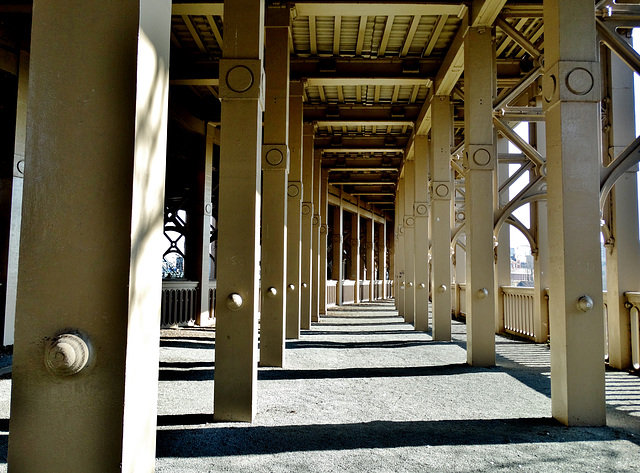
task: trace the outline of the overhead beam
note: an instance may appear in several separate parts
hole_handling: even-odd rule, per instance
[[[407,86],[420,85],[428,86],[432,80],[428,78],[387,77],[386,78],[374,77],[328,77],[326,78],[312,77],[306,79],[306,86],[357,86],[361,85],[384,86],[390,86],[403,85]]]
[[[327,126],[337,127],[348,126],[346,127],[363,126],[413,126],[413,121],[401,120],[338,120],[340,119],[332,120],[320,120],[315,123],[320,127]]]
[[[174,1],[172,8],[172,15],[183,16],[181,15],[200,16],[212,15],[215,16],[223,16],[224,2],[192,3],[177,3]]]
[[[391,13],[397,16],[413,16],[417,15],[428,16],[448,15],[461,17],[466,7],[462,3],[454,4],[449,4],[441,2],[399,3],[376,3],[358,2],[350,1],[342,3],[325,3],[297,1],[295,4],[295,9],[298,16],[355,16],[360,17],[364,11],[369,16],[387,16]]]

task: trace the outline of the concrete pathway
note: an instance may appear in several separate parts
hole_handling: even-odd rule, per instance
[[[607,372],[608,428],[566,428],[551,419],[548,347],[496,336],[497,366],[489,369],[467,367],[465,325],[454,322],[452,343],[433,342],[429,334],[416,332],[394,312],[392,301],[336,308],[297,340],[289,342],[285,369],[260,368],[259,373],[257,415],[253,424],[233,423],[211,423],[215,342],[213,330],[189,329],[162,331],[161,352],[157,472],[418,472],[524,471],[539,472],[640,471],[640,377],[623,372]]]

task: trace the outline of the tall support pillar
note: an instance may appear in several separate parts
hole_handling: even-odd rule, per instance
[[[378,264],[379,278],[381,281],[382,287],[379,295],[380,299],[385,299],[389,297],[387,293],[387,245],[386,241],[387,227],[386,215],[383,223],[381,223],[378,229],[378,244],[377,248],[378,254]]]
[[[360,302],[359,292],[360,282],[360,227],[359,204],[359,200],[357,203],[357,212],[351,215],[351,233],[352,237],[351,242],[351,270],[350,279],[354,280],[354,300],[356,303]]]
[[[533,253],[534,261],[534,332],[536,336],[535,341],[539,343],[547,342],[549,335],[549,305],[548,300],[549,274],[549,248],[547,206],[547,201],[536,201],[531,204],[531,230],[537,245],[537,252]],[[546,135],[544,122],[536,122],[530,126],[530,142],[542,156],[546,156]]]
[[[11,443],[7,457],[10,471],[154,472],[155,462],[161,283],[161,257],[164,245],[163,222],[171,1],[106,2],[99,0],[67,1],[35,0],[32,21],[25,174],[11,397]]]
[[[302,222],[302,232],[301,237],[302,245],[301,268],[301,297],[300,328],[307,330],[311,328],[311,320],[313,297],[313,281],[314,260],[313,237],[314,227],[313,223],[314,213],[313,191],[314,187],[314,126],[307,122],[303,127],[303,149],[302,160],[303,180],[302,184],[303,192],[303,200],[301,208]]]
[[[604,380],[604,335],[600,243],[599,181],[600,177],[600,79],[597,59],[595,18],[592,4],[579,0],[544,0],[545,39],[545,76],[543,82],[543,95],[547,132],[548,206],[550,274],[551,390],[553,417],[567,425],[604,425],[606,416]]]
[[[375,297],[375,288],[376,278],[374,265],[375,243],[375,223],[373,218],[366,220],[366,272],[369,283],[369,301],[374,301]]]
[[[425,135],[418,135],[415,140],[414,165],[414,201],[413,212],[415,216],[414,233],[415,307],[415,330],[426,332],[429,328],[429,232],[429,170],[430,161],[429,138]]]
[[[495,148],[492,121],[492,104],[495,93],[495,57],[491,28],[471,27],[468,32],[464,42],[465,80],[465,166],[468,170],[465,179],[466,237],[466,299],[467,321],[467,362],[473,366],[493,366],[495,362],[495,342],[494,257],[493,231]]]
[[[336,286],[336,305],[342,305],[342,289],[344,276],[343,275],[343,266],[342,262],[343,246],[343,216],[342,191],[340,191],[340,205],[335,208],[333,226],[333,240],[332,245],[333,255],[332,278],[337,281]]]
[[[495,249],[495,269],[494,273],[495,281],[495,301],[496,307],[495,316],[495,333],[503,333],[505,329],[504,315],[504,294],[500,287],[511,285],[511,269],[510,240],[511,226],[505,223],[497,234],[497,246]],[[498,189],[509,179],[509,168],[510,164],[507,162],[499,162],[496,168],[496,183]],[[508,204],[510,199],[508,189],[505,189],[502,193],[496,192],[496,209],[502,208]],[[506,138],[498,137],[497,144],[498,155],[504,153],[508,153],[509,142]]]
[[[321,218],[319,247],[320,259],[319,300],[319,315],[326,315],[327,297],[326,291],[328,271],[328,240],[327,242],[328,234],[328,170],[324,169],[321,172],[320,220]]]
[[[303,188],[302,158],[303,144],[303,84],[298,81],[290,83],[289,126],[290,169],[288,178],[287,223],[287,286],[286,309],[286,339],[299,339],[302,307],[301,288],[301,277],[303,265],[302,258],[302,210]]]
[[[406,322],[405,301],[405,238],[404,215],[405,183],[405,177],[399,179],[396,196],[396,226],[397,230],[396,235],[397,239],[396,276],[396,286],[397,290],[396,294],[398,313]]]
[[[386,295],[387,298],[395,298],[396,308],[397,308],[396,288],[395,283],[396,283],[394,273],[395,275],[395,240],[394,236],[395,232],[395,221],[393,225],[391,225],[388,220],[385,224],[386,228],[386,239],[388,258],[388,262],[387,271],[391,279],[391,283],[389,291]]]
[[[415,232],[414,203],[414,190],[415,186],[414,175],[414,160],[406,160],[404,167],[405,178],[404,185],[404,240],[405,244],[404,263],[404,268],[405,272],[404,277],[405,286],[404,295],[404,308],[405,312],[404,317],[406,322],[414,324],[415,320]]]
[[[609,241],[605,242],[606,249],[608,329],[608,344],[609,366],[619,369],[627,369],[632,367],[630,339],[631,337],[629,311],[624,305],[626,301],[624,292],[637,290],[640,285],[640,254],[638,230],[637,166],[634,166],[618,180],[610,194],[604,213],[611,235]],[[618,156],[635,138],[633,72],[615,55],[611,53],[611,71],[610,84],[612,96],[612,115],[613,126],[611,130],[612,147],[611,158]]]
[[[222,59],[220,63],[220,76],[226,79],[220,82],[221,118],[219,221],[216,314],[216,357],[214,393],[214,418],[218,421],[252,421],[255,414],[258,352],[258,319],[260,232],[260,177],[262,146],[262,113],[264,105],[261,99],[263,86],[261,82],[264,39],[264,0],[241,0],[226,3],[224,9],[224,23],[225,39]],[[251,87],[245,89],[251,78]]]
[[[202,326],[209,326],[213,324],[213,314],[210,314],[209,305],[209,287],[211,267],[210,244],[212,209],[212,178],[214,135],[216,129],[211,125],[207,125],[206,133],[205,154],[201,162],[198,179],[199,189],[198,201],[196,207],[198,222],[197,246],[193,247],[199,251],[197,274],[199,286],[199,309],[196,319],[196,324]]]
[[[311,321],[316,323],[319,319],[320,298],[320,259],[321,255],[320,251],[321,201],[321,153],[314,150],[313,167],[313,183],[312,200],[315,212],[312,221],[312,273],[311,296]]]
[[[452,307],[451,280],[451,204],[453,192],[453,185],[450,166],[453,118],[450,100],[448,96],[436,96],[432,102],[431,159],[431,167],[432,189],[431,193],[432,281],[432,292],[433,340],[451,341],[451,311]]]
[[[289,151],[288,145],[289,129],[289,8],[276,7],[267,8],[265,36],[265,74],[266,78],[265,103],[262,157],[262,196],[261,277],[260,356],[260,365],[279,367],[284,366],[285,347],[287,240],[287,218]]]
[[[24,175],[26,136],[27,130],[27,106],[29,71],[29,53],[21,50],[19,60],[17,102],[14,156],[11,189],[11,204],[9,230],[9,240],[7,258],[7,267],[5,312],[3,332],[3,346],[14,345],[15,316],[16,312],[19,254],[22,214],[23,179]]]

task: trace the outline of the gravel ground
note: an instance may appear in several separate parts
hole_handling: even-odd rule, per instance
[[[550,418],[549,348],[504,337],[496,337],[497,367],[477,368],[466,366],[465,325],[454,321],[452,343],[433,342],[429,334],[416,332],[397,315],[390,302],[336,308],[295,341],[289,341],[285,369],[260,368],[259,372],[257,413],[254,423],[212,423],[215,330],[190,328],[162,331],[156,472],[425,472],[519,471],[542,472],[640,472],[640,377],[625,372],[607,371],[608,428],[566,428]],[[5,472],[11,380],[0,378],[0,472]]]
[[[607,372],[608,428],[567,428],[550,419],[549,348],[497,336],[497,366],[491,369],[467,367],[465,325],[454,322],[452,343],[432,342],[429,334],[416,332],[396,315],[391,302],[336,308],[296,341],[289,341],[285,369],[260,368],[259,372],[257,416],[251,425],[239,423],[211,423],[213,382],[211,370],[215,347],[195,330],[166,332],[163,341],[160,392],[157,472],[323,472],[524,471],[539,472],[640,471],[640,378],[623,372]]]

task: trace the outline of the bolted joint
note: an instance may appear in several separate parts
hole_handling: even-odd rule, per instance
[[[93,357],[93,351],[89,339],[77,332],[61,334],[49,341],[45,346],[44,361],[46,369],[53,375],[59,377],[68,377],[78,374],[91,364]]]

